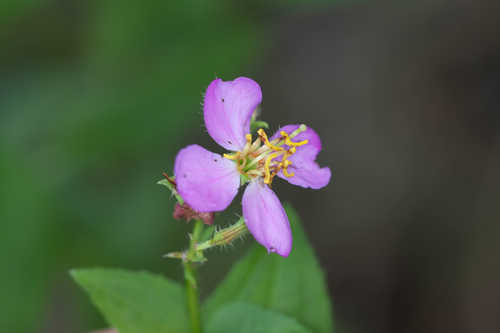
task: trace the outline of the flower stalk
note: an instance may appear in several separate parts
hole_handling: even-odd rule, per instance
[[[200,220],[196,220],[191,237],[189,249],[186,254],[186,258],[183,259],[184,274],[186,285],[186,295],[187,305],[191,327],[191,333],[202,333],[200,306],[199,303],[199,295],[197,281],[197,274],[195,266],[195,263],[186,259],[196,256],[197,251],[196,249],[196,245],[203,231],[203,222]]]

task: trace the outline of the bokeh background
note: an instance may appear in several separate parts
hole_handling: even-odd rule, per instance
[[[334,168],[332,184],[320,191],[305,190],[284,184],[276,185],[281,197],[296,206],[328,277],[338,332],[500,332],[500,114],[500,7],[498,1],[423,0],[419,1],[254,1],[4,0],[0,2],[0,212],[1,225],[0,324],[1,332],[83,332],[106,325],[82,291],[68,278],[69,268],[101,266],[151,270],[180,280],[182,272],[176,263],[161,258],[161,254],[184,247],[189,226],[171,218],[173,202],[165,189],[155,184],[163,171],[171,171],[176,151],[190,142],[217,149],[202,126],[201,99],[204,89],[215,76],[229,80],[241,75],[253,77],[264,88],[263,117],[273,126],[302,122],[319,131],[325,145],[319,161]],[[202,291],[206,296],[242,250],[213,251],[202,271]],[[230,223],[239,209],[237,204],[219,219],[219,223]]]

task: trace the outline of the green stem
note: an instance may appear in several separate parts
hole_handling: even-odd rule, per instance
[[[189,259],[183,262],[184,270],[184,274],[186,282],[186,289],[187,305],[191,327],[191,333],[202,333],[201,317],[197,284],[196,268],[194,267],[194,263],[189,261]],[[196,251],[195,247],[202,232],[203,228],[203,221],[197,220],[191,236],[190,246],[188,251],[187,258],[191,258],[192,254]]]
[[[199,303],[198,296],[198,291],[195,283],[193,283],[192,279],[186,277],[186,289],[187,305],[188,309],[191,328],[191,333],[202,333]],[[190,277],[194,278],[196,274],[195,270],[192,263],[186,262],[184,264],[185,275],[189,275]]]

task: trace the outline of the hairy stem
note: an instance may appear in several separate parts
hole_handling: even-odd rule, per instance
[[[244,236],[248,231],[243,217],[241,217],[236,223],[230,226],[215,232],[212,238],[200,244],[197,244],[196,249],[200,251],[203,251],[216,246],[222,246],[230,244],[235,240]]]

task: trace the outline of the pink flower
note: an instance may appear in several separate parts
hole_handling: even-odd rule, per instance
[[[254,142],[250,133],[251,117],[257,106],[261,103],[262,97],[260,86],[250,78],[240,77],[232,81],[214,80],[207,89],[204,99],[204,115],[205,125],[211,137],[221,146],[233,153],[221,155],[209,151],[198,145],[191,145],[181,149],[176,158],[174,169],[179,194],[195,210],[201,212],[223,211],[232,201],[236,195],[240,186],[249,182],[242,199],[243,215],[247,227],[258,242],[267,248],[268,252],[275,252],[284,257],[289,255],[292,245],[292,237],[289,223],[286,213],[277,196],[270,187],[275,176],[286,180],[292,184],[307,188],[319,189],[327,185],[332,174],[328,167],[320,168],[315,159],[321,148],[320,138],[312,129],[302,125],[288,125],[281,128],[269,140],[262,128],[258,132],[258,136]]]

